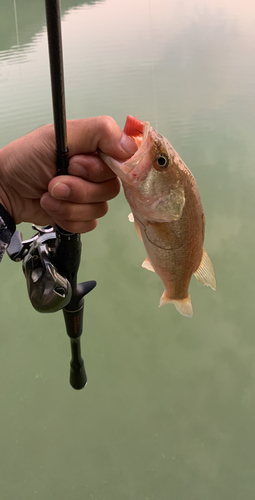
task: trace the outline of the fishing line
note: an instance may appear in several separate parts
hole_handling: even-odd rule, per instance
[[[18,18],[17,9],[16,0],[13,0],[14,11],[15,25],[16,34],[17,48],[17,59],[18,63],[19,79],[20,83],[22,81],[21,64],[21,57],[20,44],[19,35],[18,22]],[[18,93],[21,100],[21,87],[19,84],[18,89]]]
[[[14,1],[14,11],[15,23],[16,33],[17,45],[18,51],[19,53],[20,46],[19,37],[18,26],[17,9],[16,4],[16,0],[12,0]]]
[[[151,0],[148,0],[149,14],[149,18],[150,36],[152,51],[152,58],[150,62],[151,64],[152,82],[153,94],[154,110],[156,130],[158,130],[158,110],[156,97],[156,93],[157,87],[156,89],[155,69],[155,63],[154,65],[155,57],[154,46],[152,38],[152,25],[151,4]]]

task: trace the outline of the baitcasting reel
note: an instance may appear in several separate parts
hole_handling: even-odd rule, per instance
[[[34,225],[31,227],[38,232],[30,239],[22,241],[22,232],[16,231],[13,236],[7,251],[10,258],[16,262],[23,260],[23,271],[26,278],[29,297],[34,308],[39,312],[55,312],[61,310],[70,302],[72,294],[71,285],[67,278],[61,275],[54,264],[54,260],[56,252],[56,232],[52,226],[39,227]]]
[[[34,308],[40,312],[54,312],[63,310],[67,333],[70,339],[71,349],[70,376],[70,383],[73,388],[80,389],[86,385],[87,379],[84,363],[81,353],[80,338],[82,331],[84,304],[84,297],[96,286],[96,282],[93,280],[77,284],[77,273],[80,261],[81,249],[80,235],[66,232],[57,227],[48,226],[40,227],[33,225],[33,229],[38,232],[31,238],[22,242],[22,235],[21,231],[16,231],[7,250],[9,257],[16,262],[23,260],[23,271],[25,275],[30,300]]]

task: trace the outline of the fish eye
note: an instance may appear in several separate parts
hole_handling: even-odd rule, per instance
[[[167,168],[169,163],[169,159],[168,157],[164,155],[161,155],[157,158],[156,163],[157,161],[157,166],[161,168],[159,169],[165,169]]]

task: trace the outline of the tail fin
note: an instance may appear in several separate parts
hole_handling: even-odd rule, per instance
[[[172,303],[180,313],[184,316],[188,317],[192,317],[193,315],[193,311],[190,294],[187,298],[180,300],[175,300],[169,299],[166,295],[165,291],[164,290],[162,297],[161,296],[159,307],[160,307],[168,303]]]

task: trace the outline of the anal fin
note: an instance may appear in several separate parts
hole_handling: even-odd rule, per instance
[[[141,231],[138,223],[134,217],[133,213],[131,212],[128,216],[129,221],[134,223],[137,234],[141,241],[144,241],[142,240]]]
[[[140,227],[137,221],[135,220],[137,219],[134,219],[134,223],[137,234],[140,240],[143,241],[142,238]]]
[[[198,281],[199,281],[204,285],[209,286],[214,290],[216,290],[216,279],[214,270],[213,265],[207,253],[203,247],[203,253],[201,261],[198,269],[197,270],[194,274],[194,275]]]

